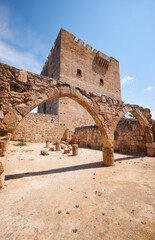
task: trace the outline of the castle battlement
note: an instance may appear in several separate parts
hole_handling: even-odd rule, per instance
[[[87,43],[86,43],[80,39],[77,39],[74,35],[63,29],[61,29],[51,50],[42,71],[42,75],[44,75],[55,79],[55,80],[70,84],[71,86],[79,88],[87,92],[92,92],[98,96],[104,96],[109,99],[115,99],[117,103],[117,101],[121,101],[120,81],[119,68],[119,62],[112,57],[110,57],[100,51],[97,50]],[[89,115],[81,106],[76,104],[73,100],[66,98],[62,98],[49,101],[39,106],[39,112],[49,114],[58,115],[59,122],[60,128],[60,135],[64,135],[66,129],[70,129],[72,132],[77,127],[94,124],[94,122]]]
[[[119,61],[112,57],[109,57],[105,54],[97,50],[91,46],[80,39],[77,39],[76,41],[76,36],[75,36],[62,28],[61,29],[55,41],[44,65],[42,73],[44,70],[49,61],[50,58],[54,51],[58,51],[56,50],[59,46],[61,52],[61,46],[65,40],[66,41],[67,41],[70,48],[74,48],[76,52],[83,51],[83,53],[91,55],[95,58],[98,63],[101,63],[102,66],[107,68],[111,62],[116,62],[117,65]]]

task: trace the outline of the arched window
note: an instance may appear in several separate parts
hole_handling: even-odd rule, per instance
[[[100,78],[100,86],[103,86],[104,84],[104,80]]]
[[[77,69],[77,77],[82,77],[82,71],[79,69]]]

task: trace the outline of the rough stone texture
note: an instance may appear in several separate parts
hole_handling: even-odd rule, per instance
[[[48,150],[41,150],[41,155],[48,155],[48,153],[49,155]]]
[[[114,148],[116,151],[123,152],[145,153],[147,153],[147,149],[150,144],[151,147],[151,142],[146,145],[147,143],[147,139],[148,131],[145,126],[141,126],[137,120],[135,119],[128,119],[124,118],[119,121],[119,122],[116,128],[116,130],[114,134]],[[76,128],[76,130],[73,136],[72,141],[74,143],[78,143],[80,147],[81,146],[99,149],[102,149],[103,145],[102,137],[100,132],[97,126],[95,125],[93,126],[89,126],[78,128]],[[153,135],[155,132],[155,121],[153,124]],[[153,153],[153,150],[148,151]]]
[[[46,142],[47,139],[52,142],[54,142],[58,140],[60,140],[61,137],[59,135],[59,127],[58,118],[57,116],[31,113],[29,113],[19,124],[13,133],[11,137],[11,140],[17,141],[36,142]]]
[[[54,142],[61,139],[61,135],[59,133],[59,127],[58,118],[50,115],[38,114],[31,113],[26,116],[18,126],[12,135],[11,140],[31,142],[45,142],[47,138],[52,142]],[[124,118],[119,121],[114,136],[114,148],[116,151],[123,152],[147,153],[147,145],[146,147],[147,139],[147,129],[139,124],[139,122],[135,119],[128,119]],[[68,129],[66,132],[65,139],[68,140],[72,140],[73,143],[78,143],[79,146],[81,146],[93,148],[102,149],[103,145],[103,142],[101,134],[97,126],[96,125],[92,126],[88,126],[77,128],[73,136],[69,133]],[[153,134],[155,134],[155,121],[153,124]],[[63,147],[66,147],[65,143]],[[1,151],[3,151],[2,148],[1,146]],[[61,146],[62,149],[62,143]]]
[[[150,156],[155,156],[155,143],[148,143],[146,144],[147,148],[147,154]]]
[[[70,84],[73,86],[81,88],[87,91],[92,91],[92,90],[98,94],[102,94],[116,99],[121,100],[120,81],[119,68],[119,64],[117,60],[102,53],[96,50],[92,50],[92,47],[88,45],[84,45],[84,42],[79,39],[76,41],[74,36],[68,32],[63,29],[62,28],[51,50],[44,66],[42,70],[41,74],[49,77],[53,77],[62,81]],[[47,102],[43,104],[38,107],[38,113],[56,114],[59,116],[60,132],[62,136],[63,136],[67,127],[70,131],[74,132],[75,128],[77,127],[96,124],[88,112],[74,101],[68,98],[62,98],[60,99],[55,99]],[[81,72],[81,75],[77,73],[78,68]]]
[[[102,149],[103,153],[103,157],[104,165],[107,166],[113,166],[114,164],[114,160],[113,162],[114,157],[114,153],[113,148],[105,148],[105,147]]]
[[[70,148],[65,148],[64,150],[64,154],[69,154],[70,152]]]
[[[60,151],[61,149],[60,142],[56,142],[55,145],[55,149],[56,151]]]
[[[114,149],[120,152],[126,152],[143,153],[147,153],[147,145],[146,147],[147,141],[147,136],[148,132],[145,126],[141,126],[137,120],[133,119],[122,119],[117,126],[114,136]]]
[[[111,165],[114,160],[112,152],[114,144],[114,132],[118,122],[123,117],[125,113],[129,112],[135,116],[139,121],[141,125],[146,127],[147,131],[147,143],[153,143],[152,121],[149,109],[145,109],[135,105],[124,104],[121,100],[119,89],[120,84],[118,72],[119,68],[119,64],[117,60],[110,58],[99,52],[94,51],[92,52],[90,46],[85,48],[90,52],[90,56],[94,56],[94,65],[92,65],[92,70],[95,74],[90,77],[86,76],[91,69],[82,69],[85,57],[81,63],[80,60],[78,66],[73,64],[73,69],[81,68],[83,75],[87,81],[82,81],[78,84],[73,75],[70,64],[66,65],[66,62],[55,53],[55,57],[60,59],[50,64],[57,64],[61,60],[61,66],[64,72],[64,76],[60,74],[60,68],[58,68],[52,78],[39,75],[29,72],[24,72],[21,70],[5,64],[0,63],[0,112],[1,110],[0,119],[0,136],[5,145],[7,141],[6,137],[15,130],[17,126],[30,111],[39,105],[49,100],[57,98],[68,97],[80,104],[85,110],[87,110],[92,117],[99,128],[102,136],[104,147],[106,152],[103,157],[106,162],[106,165]],[[101,95],[96,91],[100,86],[93,87],[91,83],[96,77],[95,72],[100,75],[107,76],[104,81],[105,83],[105,90]],[[61,39],[61,47],[64,43],[64,59],[65,57],[65,47],[69,39],[63,39],[64,30],[60,31]],[[81,50],[78,51],[85,55],[85,52],[80,40],[76,43],[75,41],[75,49],[78,44],[81,45]],[[67,36],[74,41],[74,35]],[[1,151],[1,156],[4,156],[3,151]],[[61,75],[61,80],[57,77]],[[68,58],[67,53],[66,56]]]
[[[94,148],[98,149],[102,149],[103,145],[103,142],[101,134],[97,126],[95,125],[91,126],[87,126],[78,128],[77,127],[74,134],[72,138],[72,143],[78,143],[79,146]]]
[[[78,154],[78,144],[73,144],[72,147],[72,154],[73,156],[77,156]]]

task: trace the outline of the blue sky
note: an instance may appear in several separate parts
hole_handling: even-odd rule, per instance
[[[61,27],[67,30],[94,48],[104,53],[117,59],[120,65],[120,71],[122,99],[125,103],[136,104],[141,106],[150,108],[154,119],[155,119],[155,36],[155,0],[80,0],[76,1],[70,0],[0,0],[0,61],[22,69],[31,71],[36,73],[40,72]]]

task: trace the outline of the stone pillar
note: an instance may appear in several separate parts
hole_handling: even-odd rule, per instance
[[[50,147],[50,143],[48,139],[46,142],[46,148],[49,148]]]
[[[78,155],[78,144],[73,144],[72,147],[72,155],[74,156]]]
[[[155,156],[155,142],[151,143],[146,143],[147,151],[147,155],[150,156]]]
[[[55,146],[56,148],[55,149],[56,151],[60,151],[61,149],[60,142],[56,142]]]
[[[4,184],[5,172],[6,160],[6,156],[5,156],[6,154],[7,146],[10,139],[11,134],[6,134],[8,135],[2,136],[0,138],[0,188],[2,188]]]
[[[114,165],[114,148],[112,147],[106,148],[108,147],[104,147],[103,149],[102,147],[103,157],[103,161],[105,166],[110,166]]]

